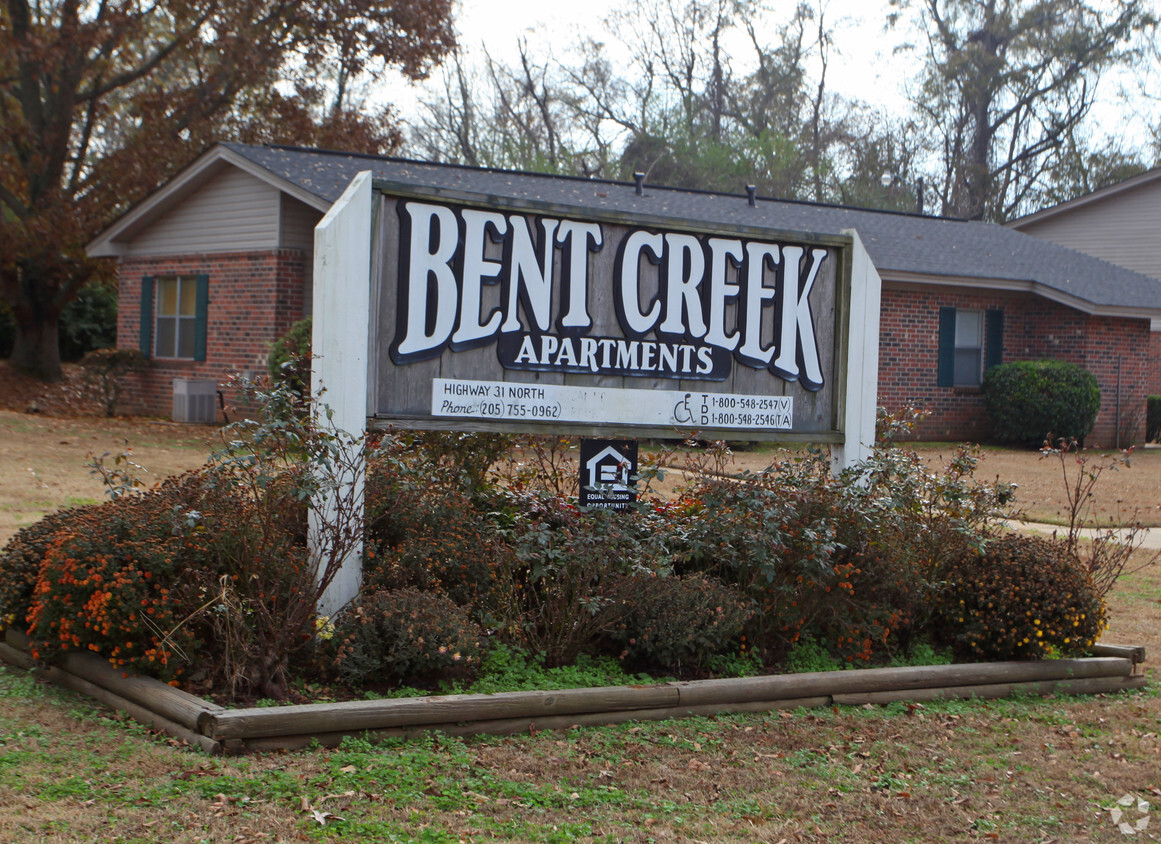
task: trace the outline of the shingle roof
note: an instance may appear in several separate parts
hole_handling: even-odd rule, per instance
[[[745,226],[833,235],[855,228],[879,272],[886,278],[932,277],[953,280],[1021,283],[1102,309],[1145,311],[1154,318],[1161,317],[1161,282],[1070,249],[994,224],[783,200],[759,199],[753,208],[745,196],[648,186],[641,197],[632,184],[446,165],[289,147],[224,144],[225,148],[291,186],[306,191],[328,204],[335,202],[358,172],[370,169],[375,179],[417,185],[453,194],[464,193],[628,213],[640,213],[731,226]]]

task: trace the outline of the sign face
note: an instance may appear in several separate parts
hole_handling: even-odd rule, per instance
[[[376,375],[372,392],[375,415],[389,424],[414,424],[468,430],[634,431],[659,435],[694,430],[771,438],[800,433],[816,440],[839,430],[836,400],[844,383],[836,341],[844,301],[840,291],[842,242],[760,237],[761,232],[696,231],[687,220],[670,226],[590,219],[581,208],[530,210],[447,203],[381,194]]]
[[[437,416],[484,420],[534,421],[661,426],[686,429],[721,428],[753,430],[792,430],[793,398],[788,396],[766,396],[700,392],[524,384],[443,379],[434,379],[431,414]]]
[[[580,454],[579,504],[582,506],[621,510],[630,509],[637,498],[635,480],[638,470],[638,445],[636,440],[581,439]]]

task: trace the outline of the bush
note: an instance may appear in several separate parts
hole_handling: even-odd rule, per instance
[[[929,618],[933,585],[939,581],[941,561],[985,542],[995,519],[1003,514],[1012,496],[1011,485],[980,483],[973,478],[977,455],[969,448],[958,449],[943,470],[931,469],[916,453],[888,441],[878,444],[870,458],[835,478],[823,453],[777,459],[767,470],[735,479],[703,478],[687,490],[684,498],[664,508],[674,520],[672,545],[679,573],[703,571],[740,588],[759,609],[745,630],[748,639],[770,664],[781,661],[802,637],[813,637],[829,654],[848,662],[865,662],[905,652],[914,633],[923,629]],[[884,419],[883,432],[904,430],[903,420]]]
[[[417,588],[426,591],[441,591],[459,605],[469,609],[478,621],[492,628],[506,630],[513,624],[514,600],[511,573],[514,569],[511,550],[500,537],[495,526],[483,515],[469,507],[464,499],[452,495],[440,501],[435,495],[422,500],[421,507],[432,503],[434,511],[443,515],[439,527],[410,534],[393,548],[380,545],[368,548],[365,557],[364,588],[379,589]],[[457,508],[448,505],[458,499],[465,505]]]
[[[630,578],[626,585],[632,597],[627,614],[610,638],[622,649],[622,657],[643,668],[661,669],[664,673],[700,668],[709,658],[726,653],[738,642],[746,624],[754,614],[754,605],[735,588],[701,575],[663,577],[642,575]]]
[[[72,526],[94,507],[90,506],[58,511],[47,515],[39,521],[18,531],[8,542],[0,553],[0,629],[9,626],[24,630],[33,598],[33,592],[44,557],[59,531]]]
[[[757,613],[747,633],[753,643],[764,650],[767,659],[778,659],[811,625],[826,601],[827,583],[834,579],[833,562],[838,546],[834,511],[836,488],[824,460],[807,459],[783,462],[739,482],[709,477],[693,488],[680,508],[681,525],[677,532],[685,536],[678,572],[702,571],[738,588],[755,603]]]
[[[1105,609],[1080,561],[1062,543],[1041,538],[1012,534],[988,543],[984,551],[972,551],[951,562],[945,574],[947,583],[939,599],[936,633],[962,658],[982,660],[1035,659],[1051,656],[1074,656],[1083,654],[1096,640],[1105,628]]]
[[[346,558],[363,539],[363,521],[352,517],[362,499],[360,488],[348,482],[366,452],[362,442],[327,425],[325,413],[311,414],[285,383],[265,392],[255,388],[246,396],[258,410],[256,418],[237,421],[226,428],[226,441],[203,470],[206,491],[198,525],[191,529],[209,537],[213,578],[200,584],[214,604],[206,617],[213,621],[219,657],[215,669],[228,670],[231,687],[254,691],[264,697],[283,699],[288,691],[290,658],[312,642],[318,602],[338,575]],[[307,548],[308,505],[326,495],[327,505],[313,525],[316,557]]]
[[[1148,396],[1147,401],[1146,424],[1146,442],[1161,442],[1161,396]]]
[[[193,626],[184,623],[195,607],[191,604],[190,561],[203,558],[204,552],[182,538],[178,523],[196,499],[198,484],[196,477],[184,476],[166,482],[158,490],[140,495],[127,495],[71,515],[47,548],[34,590],[33,601],[28,617],[33,656],[51,661],[55,656],[73,650],[95,651],[114,663],[166,679],[177,676],[198,645]]]
[[[989,369],[984,377],[983,390],[993,435],[996,441],[1038,447],[1050,438],[1076,439],[1082,443],[1093,428],[1100,409],[1101,396],[1095,376],[1075,364],[1056,360],[1009,362]]]
[[[292,392],[301,398],[305,398],[310,392],[312,347],[312,320],[310,316],[296,322],[282,335],[270,345],[267,362],[267,370],[272,382],[285,382]]]
[[[405,685],[429,683],[435,679],[462,675],[479,664],[482,630],[469,619],[466,609],[457,606],[446,594],[406,588],[392,591],[367,593],[361,596],[334,621],[335,668],[340,678],[355,685],[373,680],[389,681]]]
[[[635,602],[628,575],[654,572],[664,564],[663,549],[647,515],[599,510],[584,512],[555,498],[527,495],[512,507],[515,520],[508,533],[514,567],[509,576],[519,600],[510,634],[533,653],[542,654],[549,669],[572,663],[581,652],[592,652],[598,640],[616,630]]]
[[[123,386],[123,377],[129,373],[141,371],[148,366],[148,359],[137,349],[127,349],[100,348],[89,352],[81,359],[81,366],[85,374],[86,380],[96,388],[107,417],[113,417]]]
[[[81,288],[76,297],[65,305],[60,315],[59,328],[59,344],[62,360],[75,361],[94,350],[116,345],[117,321],[117,290],[115,282],[98,280],[90,282]]]

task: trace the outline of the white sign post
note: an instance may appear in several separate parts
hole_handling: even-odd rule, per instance
[[[336,531],[324,528],[338,516],[338,498],[359,503],[351,518],[363,519],[362,494],[364,479],[361,450],[366,429],[368,405],[368,355],[372,241],[372,182],[370,172],[360,173],[315,229],[315,252],[312,330],[312,393],[316,398],[316,425],[334,430],[342,442],[358,451],[341,462],[347,468],[337,480],[337,487],[312,501],[309,522],[309,541],[312,559],[316,567],[324,566]],[[348,550],[340,570],[323,595],[318,608],[321,615],[331,616],[358,594],[362,578],[362,544]]]

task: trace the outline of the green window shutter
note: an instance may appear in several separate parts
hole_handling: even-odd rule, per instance
[[[1003,359],[1003,346],[1004,314],[1002,310],[996,309],[989,309],[986,314],[986,335],[985,370],[1002,363]]]
[[[194,361],[205,361],[207,345],[208,285],[208,276],[200,273],[196,278],[196,311],[194,349]]]
[[[152,357],[152,333],[154,316],[153,307],[154,277],[150,276],[143,276],[142,281],[140,305],[139,348],[142,354],[147,357]]]
[[[940,307],[939,314],[938,348],[937,361],[937,386],[944,387],[950,387],[954,385],[956,323],[956,309],[952,307]]]

